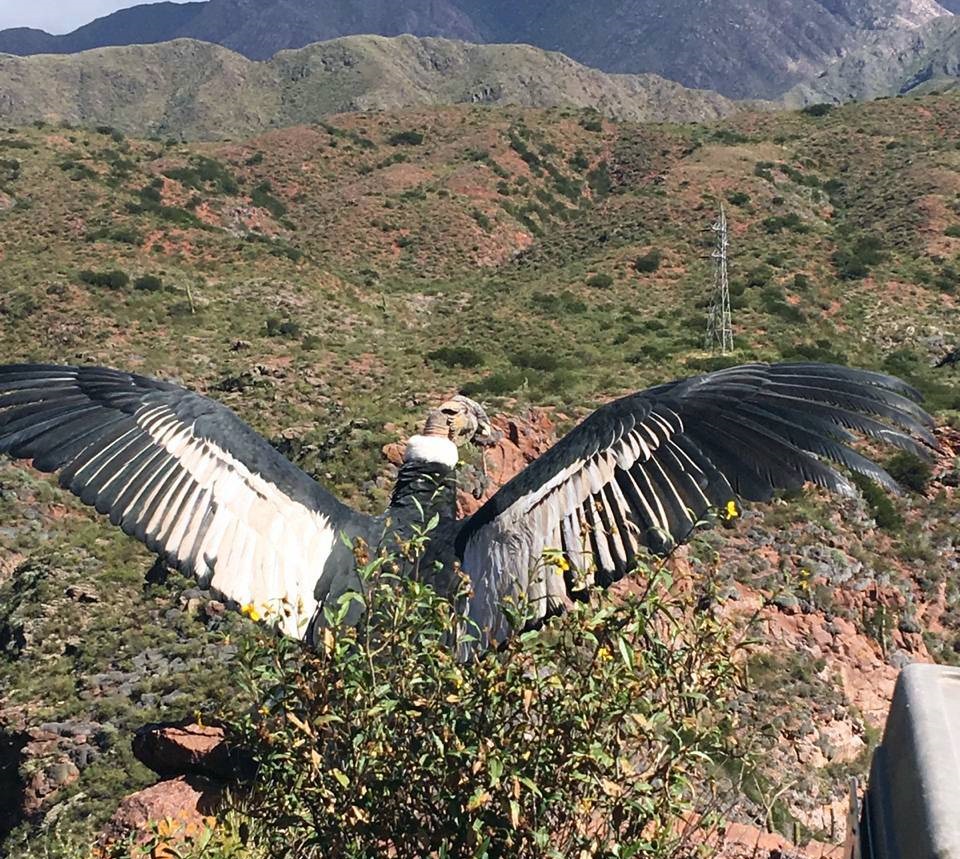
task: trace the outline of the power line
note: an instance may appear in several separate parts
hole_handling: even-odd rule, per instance
[[[710,227],[716,235],[716,245],[711,257],[714,261],[714,295],[708,318],[706,338],[706,348],[714,353],[725,355],[733,351],[734,345],[733,340],[731,307],[727,265],[729,245],[727,222],[725,208],[721,202],[719,219]]]

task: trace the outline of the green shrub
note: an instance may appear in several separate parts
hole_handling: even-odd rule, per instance
[[[588,309],[587,305],[573,293],[569,290],[564,290],[559,293],[534,292],[531,297],[531,301],[535,306],[552,312],[559,316],[570,314],[584,314]]]
[[[468,369],[482,366],[485,362],[484,356],[473,348],[465,346],[444,346],[430,352],[426,355],[430,360],[438,362],[450,367],[459,367]]]
[[[739,191],[731,191],[726,196],[727,201],[733,205],[740,207],[748,205],[751,198],[747,193]]]
[[[513,635],[494,653],[457,659],[452,638],[469,643],[470,622],[426,584],[396,575],[393,558],[366,559],[360,551],[362,591],[326,609],[327,627],[314,652],[266,631],[242,655],[241,682],[245,695],[229,705],[224,721],[230,742],[251,752],[257,774],[243,805],[250,847],[274,856],[403,857],[458,857],[671,856],[679,848],[696,801],[709,800],[708,781],[719,761],[733,762],[748,744],[735,707],[742,678],[733,628],[709,610],[697,609],[701,588],[673,590],[668,573],[641,570],[642,596],[625,595],[617,606],[595,595],[540,631]],[[358,601],[364,612],[357,627],[342,622]]]
[[[601,289],[605,289],[609,288],[613,285],[614,281],[612,276],[606,273],[595,273],[587,278],[586,284],[591,287]]]
[[[581,118],[579,123],[580,127],[590,132],[599,133],[603,131],[603,121],[601,116],[596,113],[591,113]]]
[[[128,286],[130,281],[129,276],[121,270],[114,270],[101,272],[97,272],[89,270],[84,270],[79,273],[79,279],[83,282],[93,286],[99,286],[117,290],[122,289]]]
[[[424,142],[425,138],[423,133],[413,130],[408,130],[392,134],[388,139],[388,143],[393,146],[416,146],[420,145]]]
[[[539,351],[529,349],[515,352],[510,355],[510,362],[516,367],[544,372],[552,372],[560,368],[562,362],[553,352]]]
[[[686,366],[691,370],[707,373],[735,366],[741,363],[743,360],[731,355],[714,355],[716,356],[698,357],[690,358],[687,362]]]
[[[287,213],[287,208],[285,204],[272,194],[272,184],[268,181],[264,181],[255,187],[251,193],[251,200],[254,206],[266,209],[275,218],[281,218]]]
[[[86,240],[91,242],[95,241],[106,240],[137,246],[141,245],[143,241],[143,235],[136,229],[132,227],[105,227],[87,232]]]
[[[952,237],[955,238],[960,237],[960,225],[955,224],[949,226],[944,230],[944,234],[948,237]]]
[[[839,195],[845,188],[845,184],[836,178],[832,178],[823,183],[822,187],[825,192],[832,197]]]
[[[798,323],[805,321],[807,317],[801,308],[786,301],[782,288],[776,287],[765,289],[760,298],[760,305],[762,309],[771,314],[776,315],[789,322]]]
[[[878,527],[884,530],[894,532],[899,530],[903,525],[903,518],[887,494],[881,486],[869,478],[854,472],[851,478],[860,490]]]
[[[204,156],[195,156],[187,166],[165,170],[164,175],[171,179],[181,182],[184,186],[200,190],[211,188],[214,192],[233,195],[239,193],[239,183],[226,166],[220,161]]]
[[[760,161],[755,164],[754,171],[754,175],[770,182],[775,181],[771,169],[776,165],[772,162],[766,161]]]
[[[750,142],[750,138],[743,134],[732,129],[725,128],[715,129],[712,135],[713,140],[724,145],[736,145]]]
[[[0,180],[8,182],[16,181],[20,177],[21,167],[21,162],[17,159],[0,159]]]
[[[59,163],[59,168],[65,172],[69,173],[71,180],[78,181],[97,178],[97,173],[87,165],[73,159],[67,158]]]
[[[478,209],[473,209],[472,216],[478,225],[485,231],[489,231],[493,225],[491,220],[485,213]]]
[[[300,336],[301,331],[300,327],[296,322],[289,320],[281,320],[280,318],[271,316],[266,319],[265,324],[265,332],[267,336],[274,337],[283,337],[296,338]]]
[[[134,289],[149,292],[157,292],[163,289],[163,282],[161,278],[155,275],[146,274],[136,278],[133,283]]]
[[[569,165],[580,172],[586,171],[589,166],[590,162],[583,150],[578,149],[570,158],[568,161]]]
[[[597,166],[587,174],[588,185],[597,197],[602,198],[608,195],[612,188],[612,180],[609,172],[609,168],[606,161],[601,161]]]
[[[932,475],[932,469],[930,463],[910,451],[900,451],[888,460],[885,466],[886,471],[901,485],[909,488],[919,493],[925,492]]]
[[[766,286],[770,282],[774,275],[773,269],[769,266],[765,264],[760,264],[749,271],[746,276],[745,285],[749,288],[754,288]]]
[[[487,395],[494,396],[503,396],[515,392],[527,382],[527,374],[518,369],[512,369],[494,373],[474,382],[468,383],[462,387],[460,392],[467,396]]]
[[[774,234],[787,230],[802,233],[809,231],[809,227],[803,222],[798,214],[792,212],[779,216],[771,216],[766,218],[762,221],[762,225],[767,233]]]
[[[822,117],[834,110],[835,105],[828,103],[815,103],[804,107],[801,112],[807,116],[816,117]]]
[[[886,256],[882,243],[879,237],[868,235],[861,235],[854,238],[850,244],[837,250],[832,257],[839,276],[844,279],[862,279],[869,274],[871,267],[883,261]]]
[[[639,273],[652,273],[659,270],[662,260],[662,252],[655,248],[642,255],[637,257],[634,261],[633,268]]]

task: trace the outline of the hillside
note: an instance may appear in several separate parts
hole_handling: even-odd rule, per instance
[[[819,75],[794,87],[783,97],[787,106],[798,107],[819,102],[838,103],[944,89],[955,86],[960,73],[960,20],[953,17],[941,17],[913,31],[888,32],[874,35],[860,47],[830,66]]]
[[[563,56],[522,45],[477,45],[440,39],[358,36],[313,45],[298,51],[283,51],[270,61],[259,64],[216,45],[184,39],[156,45],[101,49],[68,56],[0,57],[0,108],[7,122],[22,124],[38,120],[92,126],[109,124],[131,134],[198,139],[248,136],[270,128],[317,121],[328,114],[352,110],[379,110],[421,105],[457,103],[543,107],[562,106],[594,108],[613,118],[641,121],[692,121],[714,119],[732,112],[736,105],[715,93],[690,90],[652,75],[609,75],[584,67]]]
[[[733,98],[773,98],[856,46],[863,36],[890,29],[914,29],[947,11],[933,0],[725,0],[705,5],[699,0],[595,0],[588,4],[571,4],[563,0],[524,5],[500,0],[379,0],[361,3],[339,0],[319,4],[301,0],[211,0],[205,3],[144,5],[112,14],[62,37],[21,29],[0,32],[0,51],[14,54],[65,53],[113,45],[152,43],[175,38],[191,38],[219,44],[253,59],[265,60],[282,50],[354,34],[434,36],[489,43],[525,43],[562,52],[588,66],[615,73],[654,73],[690,87],[715,90]]]
[[[751,509],[735,530],[706,532],[676,560],[677,577],[715,575],[717,600],[732,623],[758,616],[742,711],[768,749],[733,814],[742,820],[828,841],[842,839],[848,775],[863,775],[900,666],[912,660],[960,659],[960,589],[957,584],[958,389],[956,370],[929,366],[960,342],[960,152],[960,98],[941,96],[845,106],[825,115],[744,113],[712,126],[614,124],[586,111],[450,107],[330,117],[325,123],[274,130],[243,142],[180,144],[40,124],[0,134],[0,361],[92,361],[180,380],[225,402],[341,497],[366,509],[382,508],[395,472],[383,449],[409,434],[427,404],[458,389],[514,415],[539,405],[560,429],[610,397],[726,363],[701,351],[711,279],[706,230],[725,200],[732,227],[735,360],[829,360],[894,371],[918,385],[939,417],[944,454],[929,485],[890,501],[882,494],[844,501],[809,491]],[[159,576],[151,556],[35,473],[3,461],[0,465],[0,718],[1,850],[24,859],[69,855],[69,845],[89,839],[124,795],[154,778],[130,756],[129,733],[144,722],[213,714],[219,701],[239,694],[230,664],[249,627],[176,576]]]

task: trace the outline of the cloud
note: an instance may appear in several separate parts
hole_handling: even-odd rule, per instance
[[[32,27],[56,34],[69,32],[84,24],[117,10],[141,4],[136,0],[31,0],[27,3],[22,0],[0,0],[0,29],[15,27]],[[172,2],[188,2],[188,0],[172,0]]]

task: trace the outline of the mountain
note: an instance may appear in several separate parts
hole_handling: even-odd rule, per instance
[[[716,93],[691,90],[652,75],[609,75],[581,65],[564,56],[523,45],[478,45],[437,38],[353,36],[277,54],[270,62],[256,62],[214,44],[184,39],[153,45],[106,48],[66,56],[0,57],[0,111],[8,125],[42,120],[91,126],[110,125],[128,133],[197,139],[248,136],[269,128],[314,122],[329,114],[354,110],[376,110],[417,105],[465,103],[594,108],[613,118],[650,121],[689,121],[715,119],[733,112],[735,104]]]
[[[183,3],[161,2],[127,8],[98,19],[68,34],[55,36],[36,29],[20,28],[0,31],[0,53],[27,55],[42,53],[72,53],[110,45],[147,44],[170,40],[184,35],[203,12],[208,12],[208,4],[204,2]]]
[[[784,97],[784,103],[791,107],[800,107],[819,102],[838,103],[928,91],[954,87],[960,77],[960,18],[950,17],[939,18],[916,30],[877,33],[860,47],[830,66],[819,75],[795,86]]]
[[[691,87],[712,89],[734,98],[774,97],[855,47],[864,35],[890,29],[913,29],[948,11],[933,0],[710,0],[594,0],[582,3],[554,0],[525,5],[507,0],[280,0],[210,0],[206,3],[145,5],[115,13],[63,37],[22,30],[0,32],[0,51],[22,55],[40,52],[68,53],[94,47],[163,41],[180,36],[216,43],[255,59],[268,59],[279,51],[351,34],[438,36],[487,43],[524,43],[562,52],[591,67],[615,73],[654,73]]]
[[[565,0],[549,0],[536,4],[514,4],[507,0],[473,0],[471,9],[477,17],[493,8],[495,15],[484,20],[502,22],[496,38],[505,39],[504,29],[520,35],[513,37],[562,52],[589,65],[615,72],[651,71],[693,87],[711,88],[733,98],[774,98],[803,76],[815,72],[855,44],[862,34],[886,28],[913,28],[946,11],[933,0],[711,0],[598,0],[573,5]]]

